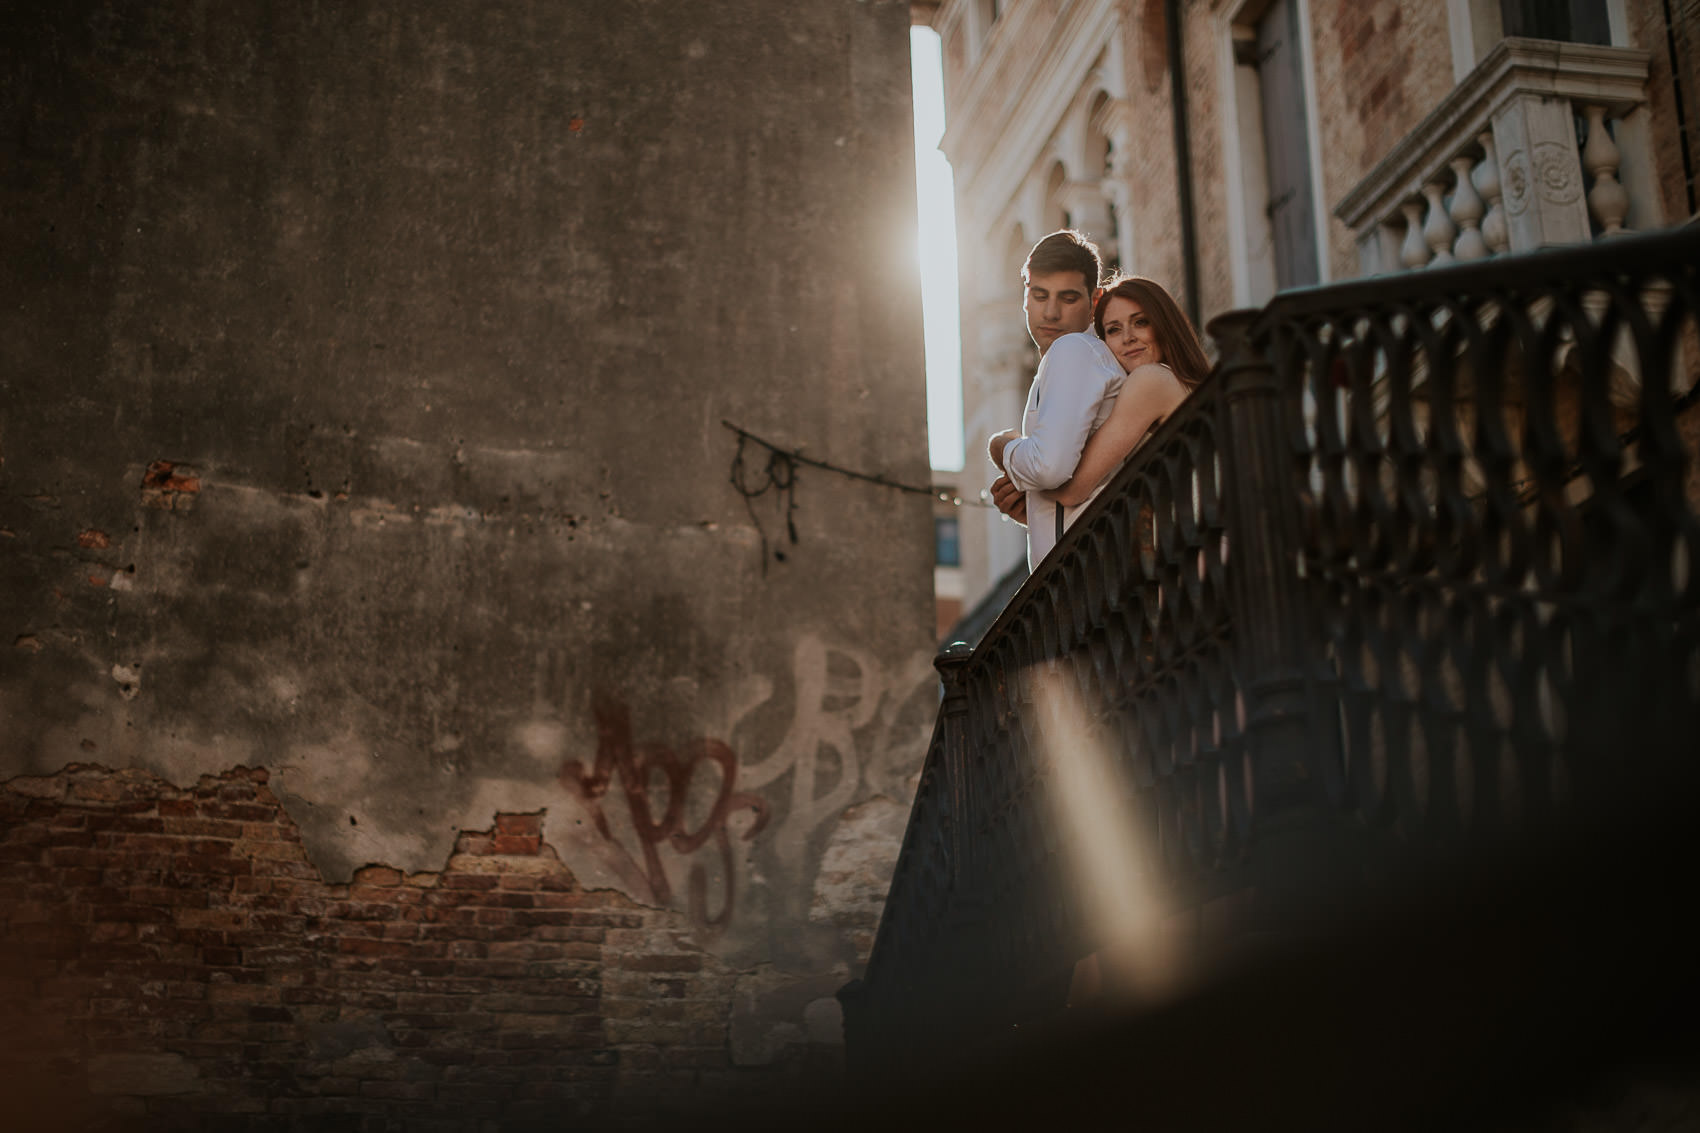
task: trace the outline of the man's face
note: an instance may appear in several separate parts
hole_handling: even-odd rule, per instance
[[[1093,292],[1080,272],[1071,270],[1030,275],[1026,289],[1024,306],[1027,328],[1041,355],[1048,351],[1051,344],[1062,335],[1084,331],[1092,325]]]

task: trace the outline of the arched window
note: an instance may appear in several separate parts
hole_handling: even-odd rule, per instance
[[[1064,200],[1062,191],[1067,180],[1066,171],[1061,161],[1054,164],[1048,177],[1045,198],[1046,221],[1052,231],[1072,227],[1072,218]]]
[[[1025,263],[1031,244],[1021,224],[1016,222],[1011,231],[1003,262],[1006,269],[999,278],[1010,281],[1010,286],[1019,288],[1020,273]]]
[[[1109,183],[1116,176],[1116,157],[1113,140],[1105,128],[1104,118],[1112,99],[1107,92],[1100,91],[1093,100],[1087,118],[1086,158],[1088,165],[1104,183],[1104,215],[1100,218],[1105,230],[1097,234],[1107,278],[1115,275],[1121,270],[1120,243],[1120,224],[1115,195]]]
[[[1089,126],[1087,160],[1091,163],[1089,167],[1096,170],[1101,177],[1109,177],[1115,172],[1115,157],[1113,141],[1102,128],[1102,118],[1105,108],[1110,104],[1110,96],[1105,92],[1099,92],[1093,102],[1087,119]]]

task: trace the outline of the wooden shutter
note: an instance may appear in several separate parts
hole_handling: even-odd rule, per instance
[[[1301,53],[1299,48],[1297,10],[1294,0],[1276,0],[1258,24],[1257,55],[1270,198],[1265,208],[1273,230],[1277,285],[1280,289],[1317,283],[1320,277],[1310,166]]]
[[[1679,105],[1679,120],[1682,124],[1682,164],[1685,172],[1688,210],[1691,215],[1700,216],[1700,0],[1674,0],[1668,12],[1667,33],[1670,53],[1675,61],[1673,69],[1676,78],[1673,84]]]

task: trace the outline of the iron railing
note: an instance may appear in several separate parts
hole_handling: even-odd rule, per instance
[[[1565,828],[1590,809],[1657,793],[1700,736],[1699,410],[1689,412],[1700,367],[1700,231],[1690,230],[1284,294],[1260,312],[1231,313],[1210,326],[1221,355],[1213,375],[1147,442],[1023,587],[978,646],[941,653],[942,706],[866,977],[843,992],[850,1057],[865,1070],[911,1068],[1061,1008],[1078,959],[1114,943],[1078,869],[1106,840],[1101,822],[1080,819],[1077,763],[1099,750],[1107,767],[1089,787],[1118,807],[1127,872],[1169,940],[1194,951],[1254,938],[1409,875]]]

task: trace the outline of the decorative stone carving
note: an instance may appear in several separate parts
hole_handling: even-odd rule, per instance
[[[1520,216],[1526,211],[1530,197],[1531,177],[1527,159],[1522,150],[1518,149],[1507,155],[1503,163],[1505,182],[1505,197],[1507,210],[1511,215]]]
[[[1513,250],[1529,250],[1556,245],[1580,243],[1591,238],[1591,228],[1581,189],[1581,164],[1569,102],[1531,93],[1514,95],[1494,114],[1493,131],[1498,150],[1505,155],[1502,167],[1510,243]]]
[[[1579,164],[1573,138],[1569,138],[1570,144],[1550,141],[1535,143],[1532,160],[1537,190],[1545,201],[1560,205],[1574,204],[1581,195]]]

